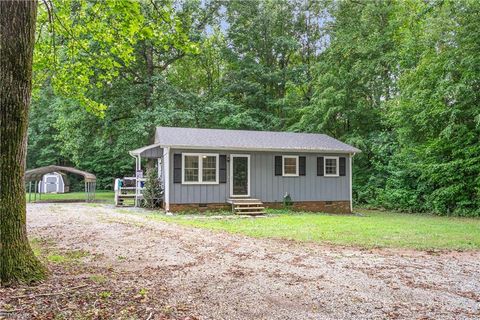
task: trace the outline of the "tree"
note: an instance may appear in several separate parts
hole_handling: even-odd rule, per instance
[[[157,174],[156,168],[148,168],[147,171],[145,184],[143,192],[143,196],[145,201],[144,206],[150,209],[154,209],[160,206],[162,195],[162,188],[159,180]]]
[[[65,0],[56,2],[47,9],[45,5],[39,5],[38,32],[34,62],[34,95],[31,119],[33,124],[31,132],[43,135],[29,137],[29,164],[42,164],[49,160],[66,162],[97,174],[99,188],[111,188],[113,178],[130,174],[132,161],[126,152],[148,142],[152,138],[154,125],[169,123],[168,116],[176,110],[165,108],[165,95],[158,95],[167,90],[162,78],[171,64],[189,54],[194,55],[197,50],[194,38],[196,29],[201,28],[202,22],[208,15],[199,9],[195,11],[203,13],[193,21],[190,15],[183,16],[183,8],[174,8],[169,0],[154,0],[145,2],[118,0],[99,1],[89,0]],[[49,24],[49,11],[53,17],[53,31]],[[48,150],[56,152],[57,157],[52,157]],[[44,142],[49,140],[51,144],[46,147]],[[41,156],[32,160],[34,155]]]
[[[29,283],[43,278],[46,271],[34,254],[28,242],[26,227],[26,206],[24,176],[25,172],[28,114],[31,96],[33,52],[35,37],[35,26],[37,5],[36,1],[0,1],[0,153],[0,279],[3,286],[18,283]]]

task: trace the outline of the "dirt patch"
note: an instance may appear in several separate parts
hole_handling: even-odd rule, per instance
[[[140,319],[161,319],[165,317],[209,319],[345,319],[358,318],[381,319],[388,318],[459,319],[480,318],[480,276],[480,252],[434,253],[393,250],[366,250],[278,240],[258,239],[179,226],[145,218],[136,210],[129,211],[116,209],[110,206],[91,207],[79,204],[35,204],[28,207],[29,230],[31,237],[50,240],[55,250],[89,252],[89,257],[82,257],[73,274],[56,264],[52,271],[52,277],[45,285],[48,292],[84,283],[89,285],[79,289],[80,295],[89,297],[77,311],[87,318],[103,318],[107,316],[90,313],[99,305],[94,301],[108,302],[114,313],[113,318],[122,318],[122,309],[133,307],[132,317]],[[41,297],[28,299],[23,305],[35,306],[38,317],[64,312],[55,305],[63,305],[72,296],[68,294],[49,297],[50,304],[42,309],[38,307],[43,301]],[[12,295],[22,295],[18,288],[15,292],[2,289],[0,303],[18,307]],[[90,278],[93,273],[104,276],[109,280],[100,284]],[[136,297],[143,287],[148,292],[146,301]],[[103,290],[113,293],[106,299],[98,296]]]
[[[160,270],[145,269],[143,278],[133,273],[106,267],[97,266],[95,260],[103,257],[96,255],[91,255],[85,251],[71,251],[58,249],[52,240],[34,238],[33,245],[35,250],[42,260],[48,267],[50,274],[48,280],[34,286],[23,286],[12,288],[0,288],[0,319],[148,319],[196,319],[188,316],[189,310],[188,306],[172,306],[165,303],[169,294]]]

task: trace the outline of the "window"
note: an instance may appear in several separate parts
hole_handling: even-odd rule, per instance
[[[217,178],[216,179],[217,169],[216,171],[217,165],[217,157],[215,156],[208,156],[204,155],[203,157],[202,155],[202,181],[205,182],[216,182]]]
[[[284,156],[282,157],[283,161],[283,176],[297,176],[299,175],[298,168],[298,156]]]
[[[214,184],[218,183],[218,154],[187,154],[183,153],[183,170],[182,183],[187,184]]]
[[[199,160],[198,156],[189,155],[185,155],[184,158],[184,182],[199,182]]]
[[[324,176],[339,176],[338,165],[338,157],[325,157],[324,160],[325,161],[324,168]]]

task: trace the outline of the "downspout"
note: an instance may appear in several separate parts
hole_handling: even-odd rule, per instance
[[[350,206],[350,210],[352,214],[353,212],[353,206],[352,189],[352,182],[353,172],[352,159],[355,154],[356,153],[351,153],[349,157],[350,177],[350,186],[349,190]]]

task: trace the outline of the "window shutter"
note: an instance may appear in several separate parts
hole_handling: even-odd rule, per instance
[[[339,175],[342,176],[346,176],[346,158],[344,157],[340,157],[339,160]]]
[[[182,177],[182,154],[174,154],[173,160],[174,164],[173,181],[175,183],[181,183]]]
[[[306,174],[306,157],[304,156],[300,156],[299,159],[299,175],[301,176],[305,176]]]
[[[275,170],[275,176],[282,176],[282,156],[275,156],[275,164],[274,162]]]
[[[324,157],[317,157],[317,176],[324,176]]]
[[[219,183],[226,183],[227,181],[227,169],[226,171],[227,163],[227,156],[225,155],[219,155]]]

